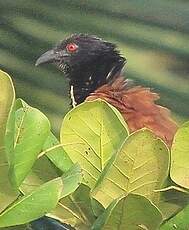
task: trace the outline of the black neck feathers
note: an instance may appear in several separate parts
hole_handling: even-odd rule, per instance
[[[70,91],[72,102],[72,106],[73,104],[73,99],[75,100],[74,104],[79,104],[83,102],[90,94],[103,85],[109,83],[113,82],[119,75],[126,61],[125,58],[118,56],[116,60],[115,56],[114,59],[108,61],[106,60],[102,61],[102,60],[87,66],[84,68],[76,70],[69,74],[70,84]]]

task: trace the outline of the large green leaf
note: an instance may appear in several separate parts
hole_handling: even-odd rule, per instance
[[[40,154],[46,154],[47,156],[56,166],[58,168],[63,172],[67,172],[73,164],[71,160],[60,144],[56,137],[51,132],[46,141],[43,147],[43,152]]]
[[[175,216],[170,219],[162,225],[160,229],[163,230],[176,230],[174,229],[183,230],[188,230],[189,228],[189,205],[186,207]]]
[[[15,114],[16,116],[16,124],[14,142],[14,150],[11,157],[10,162],[10,178],[12,183],[15,187],[19,187],[22,182],[30,170],[42,148],[46,139],[50,132],[50,125],[48,120],[45,115],[38,110],[28,106],[18,109]]]
[[[89,230],[93,223],[95,219],[92,208],[91,203],[90,193],[90,189],[87,185],[81,184],[77,190],[72,194],[60,200],[56,208],[50,213],[47,215],[49,216],[59,220],[63,223],[65,223],[69,224],[73,227],[78,230]]]
[[[61,178],[57,178],[44,184],[35,190],[31,193],[24,196],[16,202],[3,212],[0,216],[0,227],[4,227],[22,224],[24,224],[40,217],[49,212],[56,207],[56,205],[60,197],[62,189],[62,180]]]
[[[5,208],[13,201],[15,200],[18,194],[12,189],[9,181],[8,174],[8,167],[9,169],[5,148],[5,139],[6,125],[9,115],[10,112],[13,106],[15,98],[15,94],[13,85],[11,79],[8,74],[0,70],[0,212]]]
[[[187,122],[179,128],[174,138],[174,139],[171,151],[171,162],[170,175],[172,180],[176,183],[181,186],[189,189],[189,122]]]
[[[138,230],[143,229],[148,230],[157,230],[160,225],[162,221],[162,217],[160,212],[149,200],[142,196],[134,194],[129,194],[129,195],[123,198],[115,200],[104,212],[95,222],[92,228],[92,230],[100,230],[98,229],[105,230],[126,230],[124,229],[131,230]]]
[[[106,164],[112,155],[117,152],[123,142],[127,136],[128,132],[125,124],[121,116],[118,111],[114,109],[105,102],[101,100],[97,100],[92,102],[86,102],[78,106],[69,112],[65,117],[62,125],[60,138],[64,148],[70,157],[73,162],[78,162],[83,170],[84,176],[84,182],[91,187],[94,185],[98,177],[104,168]]]
[[[169,163],[169,155],[168,150],[164,143],[158,138],[150,131],[146,129],[142,129],[134,133],[128,137],[118,153],[110,160],[108,165],[106,166],[92,192],[93,197],[106,207],[115,199],[119,198],[121,196],[131,193],[140,194],[154,201],[158,198],[158,194],[153,190],[160,189],[165,180],[168,175]]]

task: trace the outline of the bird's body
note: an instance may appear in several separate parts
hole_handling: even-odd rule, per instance
[[[99,98],[103,99],[118,109],[123,116],[131,132],[132,132],[144,127],[151,129],[155,134],[166,142],[168,146],[171,146],[174,135],[177,129],[176,123],[171,119],[169,110],[154,103],[160,97],[155,93],[151,92],[149,88],[145,88],[140,86],[130,86],[129,82],[122,77],[121,71],[126,62],[125,58],[121,56],[115,45],[94,36],[80,34],[78,35],[73,35],[59,44],[52,50],[48,51],[39,58],[36,63],[37,65],[42,63],[53,62],[60,68],[69,79],[70,85],[72,105],[74,106],[86,100],[90,101]]]
[[[94,92],[89,95],[86,99],[87,101],[94,100],[100,98],[106,101],[112,105],[120,111],[123,117],[128,125],[130,132],[133,132],[144,127],[148,128],[154,132],[155,134],[166,142],[168,146],[171,146],[173,139],[175,133],[177,129],[176,123],[170,118],[170,114],[169,110],[154,103],[159,98],[158,94],[151,92],[149,88],[145,88],[140,86],[131,87],[127,87],[127,84],[123,83],[126,81],[122,77],[118,77],[112,84],[106,84],[101,87]]]

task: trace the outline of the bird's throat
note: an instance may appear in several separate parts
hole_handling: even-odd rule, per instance
[[[69,85],[70,83],[70,93],[71,103],[72,107],[73,107],[85,101],[85,100],[90,94],[103,85],[114,81],[119,75],[125,63],[125,59],[120,59],[116,62],[110,62],[105,64],[107,65],[99,65],[92,67],[88,68],[84,68],[85,71],[82,71],[81,69],[71,73],[68,77],[70,80]]]
[[[77,81],[70,81],[70,92],[71,106],[74,107],[79,104],[85,101],[85,100],[90,94],[91,93],[95,91],[98,87],[96,83],[95,84],[92,80],[90,81],[83,81],[85,82]]]

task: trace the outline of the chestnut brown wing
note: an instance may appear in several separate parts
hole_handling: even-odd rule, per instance
[[[121,77],[118,77],[112,84],[108,84],[104,85],[88,96],[86,100],[94,100],[100,98],[106,101],[115,107],[120,111],[128,125],[131,132],[133,132],[144,127],[148,128],[153,131],[156,135],[165,141],[169,147],[171,146],[173,139],[175,133],[177,129],[177,125],[171,118],[170,113],[168,109],[159,105],[155,104],[155,100],[159,99],[159,95],[153,92],[148,88],[146,88],[139,86],[132,87],[132,88],[128,87],[128,82]]]

